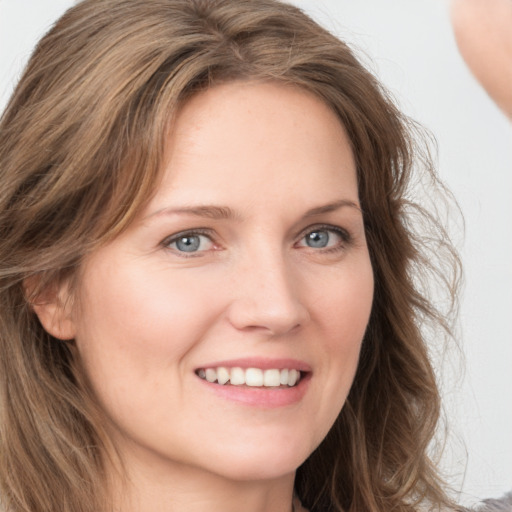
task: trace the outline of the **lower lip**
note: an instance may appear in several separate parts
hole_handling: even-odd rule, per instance
[[[222,385],[209,382],[203,379],[199,380],[212,392],[224,399],[244,404],[250,406],[262,408],[274,408],[283,407],[295,404],[301,401],[307,391],[311,377],[311,373],[302,376],[298,384],[292,387],[256,387],[242,386]]]

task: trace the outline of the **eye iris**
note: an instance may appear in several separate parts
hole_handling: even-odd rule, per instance
[[[198,250],[200,246],[200,237],[196,235],[192,235],[188,236],[184,236],[180,238],[176,241],[176,246],[179,251],[186,252],[193,252]]]
[[[324,231],[315,231],[310,233],[306,237],[306,242],[309,247],[318,248],[323,248],[327,246],[329,241],[329,236],[328,232]]]

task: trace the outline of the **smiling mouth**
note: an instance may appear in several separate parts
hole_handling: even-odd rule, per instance
[[[199,368],[195,373],[202,379],[210,383],[215,383],[221,385],[278,388],[288,388],[296,386],[300,381],[303,376],[303,372],[293,368],[287,369],[275,369],[245,368],[237,367],[230,368],[224,367],[218,367],[214,368]]]

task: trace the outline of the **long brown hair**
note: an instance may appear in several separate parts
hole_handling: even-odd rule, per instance
[[[350,138],[357,165],[360,196],[375,279],[375,298],[356,377],[347,401],[326,439],[297,471],[296,492],[310,511],[411,511],[424,501],[434,508],[450,504],[428,451],[440,412],[439,395],[425,337],[425,325],[440,326],[439,332],[450,333],[449,318],[458,276],[458,262],[439,221],[409,198],[413,168],[435,188],[437,181],[428,151],[415,144],[415,127],[395,107],[374,77],[357,61],[349,47],[291,5],[272,0],[85,0],[69,10],[40,42],[0,122],[0,497],[9,512],[87,512],[108,510],[103,459],[105,441],[98,412],[80,370],[73,343],[58,341],[43,330],[30,305],[64,277],[75,276],[85,254],[123,230],[149,199],[159,181],[164,140],[178,107],[194,93],[224,82],[239,80],[270,80],[302,87],[320,97],[338,116]],[[448,303],[444,313],[434,307],[421,284],[423,276],[439,281],[447,291]],[[414,230],[413,217],[427,221]],[[38,283],[27,298],[27,282]]]

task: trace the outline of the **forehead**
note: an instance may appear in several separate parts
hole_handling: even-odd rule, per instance
[[[198,94],[185,103],[176,117],[166,143],[164,178],[155,200],[163,201],[178,193],[183,201],[214,200],[233,200],[237,197],[248,199],[257,190],[270,198],[282,194],[303,196],[307,192],[313,197],[317,192],[323,202],[325,194],[336,195],[336,191],[342,189],[357,200],[357,182],[353,154],[348,137],[339,119],[327,105],[310,92],[296,87],[273,83],[235,82],[212,88]]]

